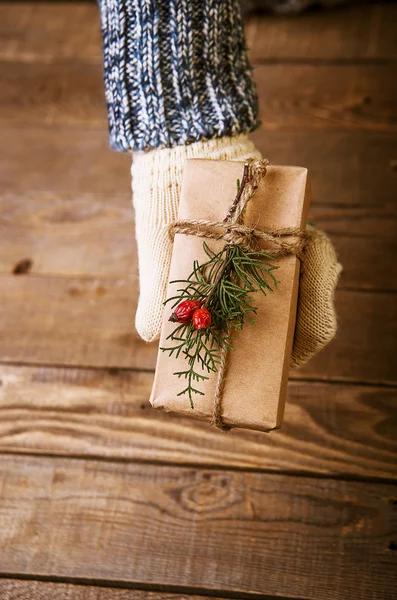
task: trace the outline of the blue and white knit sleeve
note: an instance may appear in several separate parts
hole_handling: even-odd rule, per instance
[[[256,90],[247,56],[240,12],[239,0],[99,0],[103,41],[105,91],[107,104],[111,147],[121,151],[167,148],[213,138],[247,133],[257,126],[257,101]]]

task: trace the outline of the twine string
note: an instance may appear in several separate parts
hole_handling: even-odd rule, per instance
[[[226,375],[228,364],[228,360],[229,352],[227,346],[223,345],[220,350],[220,362],[218,368],[218,373],[215,391],[212,420],[212,424],[220,430],[226,432],[230,430],[230,427],[223,421],[222,410],[222,401],[224,388],[226,380]],[[228,324],[226,334],[228,338],[230,335],[230,326]]]
[[[199,220],[187,219],[173,222],[168,229],[172,238],[176,233],[186,235],[191,235],[204,238],[219,240],[223,239],[227,245],[238,245],[248,252],[263,251],[270,256],[276,258],[292,254],[300,256],[308,234],[306,230],[292,227],[286,228],[271,228],[263,229],[248,227],[239,223],[227,223],[201,219]],[[263,250],[260,245],[260,241],[271,243],[273,247]],[[295,239],[290,240],[282,239],[290,236]]]
[[[174,221],[169,227],[169,233],[172,238],[177,234],[188,235],[209,239],[222,240],[228,245],[238,245],[248,252],[264,252],[269,256],[277,258],[293,254],[300,258],[308,236],[307,230],[293,227],[277,228],[255,228],[246,226],[242,223],[247,205],[254,195],[261,180],[265,177],[269,161],[251,159],[244,164],[248,169],[248,175],[241,194],[237,196],[230,208],[223,222],[201,219],[187,219]],[[220,361],[214,399],[212,424],[222,431],[227,431],[231,428],[224,423],[222,415],[222,400],[226,378],[228,362],[228,351],[227,346],[223,345],[220,352]],[[265,251],[260,242],[267,242],[271,245]],[[228,325],[228,336],[230,332],[230,325]]]

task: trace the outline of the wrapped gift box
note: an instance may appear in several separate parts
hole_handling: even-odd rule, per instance
[[[293,254],[278,259],[279,268],[275,273],[280,283],[277,289],[265,297],[260,293],[254,293],[254,302],[258,309],[255,326],[247,321],[242,330],[233,332],[233,348],[228,355],[228,367],[222,399],[222,419],[227,426],[264,431],[279,428],[283,419],[298,297],[300,260]],[[308,176],[306,168],[290,166],[268,166],[266,174],[248,205],[244,217],[244,224],[257,228],[305,227],[310,199]],[[234,199],[237,179],[241,178],[245,163],[228,161],[188,160],[185,168],[178,219],[207,219],[219,222],[223,220]],[[176,396],[183,388],[183,382],[173,374],[186,369],[186,362],[182,355],[177,359],[159,350],[153,388],[150,401],[154,407],[177,415],[212,422],[217,373],[210,374],[208,381],[200,382],[200,389],[205,392],[205,396],[195,395],[193,410],[186,396]],[[204,263],[207,259],[203,247],[203,238],[176,233],[169,281],[184,279],[191,273],[194,260]],[[168,320],[171,313],[171,306],[166,304],[160,342],[160,348],[170,344],[166,339],[176,326]],[[211,249],[219,251],[225,243],[221,240],[206,240]],[[170,283],[166,297],[175,296],[178,285]]]

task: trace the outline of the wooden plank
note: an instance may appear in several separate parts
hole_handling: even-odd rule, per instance
[[[77,62],[55,63],[57,64],[40,63],[6,62],[0,63],[0,70],[3,82],[0,91],[0,106],[1,112],[0,123],[8,125],[13,122],[19,125],[41,124],[50,125],[58,125],[96,127],[106,128],[106,112],[101,65]]]
[[[371,205],[380,209],[395,207],[395,190],[397,182],[397,141],[395,135],[389,135],[361,133],[348,134],[336,132],[303,132],[293,131],[289,132],[257,130],[252,136],[253,140],[262,154],[270,159],[273,164],[297,164],[306,166],[309,170],[312,181],[313,197],[315,202],[347,208],[360,208]]]
[[[119,600],[211,600],[223,600],[220,596],[208,596],[179,593],[142,590],[122,589],[89,585],[82,585],[67,583],[35,581],[27,581],[15,579],[0,579],[0,600]]]
[[[397,238],[375,238],[369,239],[347,236],[333,236],[332,240],[343,268],[339,289],[370,290],[384,290],[397,291],[397,273],[395,267],[395,258],[397,254]]]
[[[101,279],[60,279],[16,277],[0,277],[0,292],[2,299],[0,352],[4,361],[14,361],[56,364],[123,366],[132,366],[139,369],[152,368],[155,362],[156,347],[141,341],[134,329],[134,316],[137,297],[137,283],[135,278],[115,280]]]
[[[8,130],[3,138],[5,158],[0,168],[3,192],[0,199],[2,228],[0,270],[10,273],[20,261],[29,258],[33,261],[31,267],[32,273],[120,277],[129,272],[135,262],[129,175],[129,156],[111,153],[107,150],[105,133],[93,132]],[[314,204],[310,219],[332,233],[344,267],[341,285],[349,288],[382,289],[395,289],[394,267],[391,263],[395,250],[396,224],[394,202],[395,172],[388,165],[395,143],[390,136],[350,136],[328,133],[325,141],[319,134],[290,136],[275,133],[255,135],[258,146],[264,153],[274,157],[274,162],[292,163],[302,148],[302,163],[308,165],[313,177],[314,200],[328,203],[330,207]],[[370,244],[356,236],[382,236],[385,241],[373,240]],[[366,208],[366,202],[378,203],[377,208]],[[337,203],[349,203],[349,209],[339,207]],[[84,245],[75,242],[85,239]],[[19,176],[24,168],[24,177]],[[29,168],[24,167],[29,160]]]
[[[97,62],[101,61],[101,45],[98,9],[94,3],[80,2],[61,2],[57,1],[56,4],[47,2],[0,2],[0,59],[24,61],[31,63],[35,61],[48,62],[56,60],[75,59]]]
[[[390,67],[386,65],[322,65],[320,69],[315,64],[299,65],[272,64],[259,66],[254,70],[260,101],[261,130],[326,130],[395,132],[397,128],[396,110],[397,88],[397,80],[390,77]]]
[[[395,190],[397,183],[397,141],[394,135],[370,133],[343,133],[332,131],[274,132],[257,130],[252,137],[259,150],[275,164],[299,164],[308,167],[311,176],[314,202],[331,207],[358,209],[395,210]],[[26,194],[31,191],[45,191],[66,194],[107,194],[110,205],[116,194],[130,195],[130,154],[110,152],[107,143],[107,135],[105,130],[54,128],[27,128],[5,127],[0,129],[0,156],[0,193]],[[355,218],[349,222],[354,228]]]
[[[384,383],[397,382],[396,344],[397,336],[397,306],[395,294],[361,293],[341,291],[336,295],[336,308],[338,316],[339,328],[336,339],[315,357],[305,366],[295,371],[295,377],[330,379]]]
[[[390,76],[389,65],[323,65],[320,70],[316,65],[268,64],[256,67],[255,73],[262,110],[262,130],[325,130],[397,132],[397,79]],[[0,89],[0,123],[7,126],[11,123],[29,125],[67,125],[71,127],[106,127],[106,116],[101,65],[78,62],[50,64],[36,63],[3,62],[0,66],[4,83]]]
[[[361,6],[347,6],[335,8],[331,11],[308,11],[299,16],[261,15],[250,18],[246,24],[246,36],[252,62],[256,63],[267,60],[308,61],[317,61],[336,60],[341,61],[364,60],[384,60],[397,58],[397,46],[395,33],[397,25],[397,12],[394,5],[382,3]]]
[[[0,361],[9,362],[79,366],[112,367],[150,369],[155,366],[157,344],[147,344],[140,340],[134,330],[133,318],[137,299],[137,285],[135,280],[121,280],[98,279],[89,280],[65,278],[58,279],[23,276],[2,276],[0,280],[0,292],[2,299],[2,311],[0,315]],[[295,377],[316,378],[357,382],[397,384],[397,373],[395,361],[395,341],[397,337],[397,305],[394,294],[384,293],[363,293],[339,289],[337,293],[337,308],[339,320],[338,338],[305,367],[295,372]]]
[[[390,238],[396,237],[397,210],[380,205],[379,207],[363,206],[350,207],[346,206],[339,207],[330,205],[324,205],[313,203],[310,210],[310,217],[312,221],[317,227],[326,231],[334,237],[340,235],[344,235],[354,237],[367,238],[368,242],[373,239],[382,238],[387,245]]]
[[[298,18],[289,16],[260,15],[249,19],[246,25],[247,42],[250,49],[250,58],[254,63],[266,60],[376,60],[395,59],[397,55],[395,35],[397,13],[393,5],[382,3],[365,6],[349,6],[329,11],[307,11]],[[0,7],[0,60],[49,61],[75,58],[86,61],[101,62],[101,45],[98,12],[95,5],[85,2],[57,2],[56,11],[49,2],[1,2]]]
[[[137,259],[136,254],[134,228],[134,217],[131,199],[131,194],[115,194],[111,198],[106,194],[64,194],[49,192],[31,192],[27,189],[26,193],[0,195],[0,273],[14,272],[21,260],[29,259],[30,263],[29,272],[33,274],[50,275],[66,275],[74,277],[90,277],[119,278],[127,276],[133,271],[135,276]]]
[[[290,381],[284,424],[281,430],[268,435],[247,431],[233,431],[228,435],[222,435],[208,424],[171,416],[151,408],[148,401],[153,377],[152,372],[92,370],[2,365],[0,371],[0,451],[98,457],[208,466],[221,466],[275,471],[306,472],[372,477],[397,478],[396,405],[397,389],[295,381]]]
[[[38,128],[22,128],[10,127],[0,129],[0,153],[2,157],[0,164],[0,192],[27,194],[30,190],[79,194],[103,193],[107,195],[110,205],[116,194],[122,193],[129,194],[131,189],[130,167],[131,159],[129,154],[111,152],[108,145],[105,127],[99,131],[88,130],[83,128],[76,130],[54,128],[50,129]]]
[[[137,268],[133,216],[130,195],[114,195],[110,202],[107,194],[61,194],[28,191],[24,193],[0,195],[0,273],[13,273],[23,261],[29,260],[29,272],[33,274],[84,277],[121,278],[126,276]],[[353,238],[340,209],[329,210],[321,222],[321,209],[313,211],[310,217],[314,222],[319,215],[321,224],[328,230],[328,220],[332,220],[333,240],[344,268],[340,287],[358,289],[397,290],[397,273],[394,267],[394,257],[397,253],[397,236],[384,237],[380,218],[368,223],[371,213],[367,211],[359,221],[357,211],[353,211],[355,232]],[[397,213],[389,211],[385,215],[388,228],[397,234]],[[362,220],[365,235],[361,235],[360,226]],[[369,244],[368,240],[368,230],[373,233]]]
[[[2,457],[0,506],[3,524],[0,533],[1,563],[4,573],[43,576],[67,577],[163,585],[175,585],[206,590],[286,595],[313,600],[349,600],[372,597],[384,600],[392,598],[397,584],[393,545],[396,517],[395,486],[388,485],[251,473],[112,463],[38,457]]]

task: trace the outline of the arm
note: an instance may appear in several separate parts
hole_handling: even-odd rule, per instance
[[[243,160],[249,156],[259,156],[246,134],[257,126],[257,95],[247,56],[238,0],[100,0],[104,55],[104,72],[111,147],[123,151],[133,150],[132,181],[139,263],[140,295],[136,318],[136,330],[145,341],[153,341],[159,337],[172,251],[167,227],[177,216],[183,168],[187,158],[203,158]]]
[[[238,0],[99,0],[104,48],[104,73],[111,146],[117,150],[133,152],[132,182],[139,264],[140,295],[136,317],[136,328],[142,338],[149,342],[159,338],[172,252],[172,243],[167,228],[177,217],[183,169],[186,159],[195,158],[242,161],[249,157],[261,158],[247,134],[258,125],[256,91],[247,57]],[[304,255],[292,364],[298,367],[332,339],[336,331],[336,320],[333,302],[334,291],[340,270],[332,244],[325,234],[314,233]]]
[[[238,0],[100,0],[104,58],[104,73],[111,146],[120,151],[138,151],[179,146],[203,140],[247,133],[257,126],[257,96],[247,56]]]

